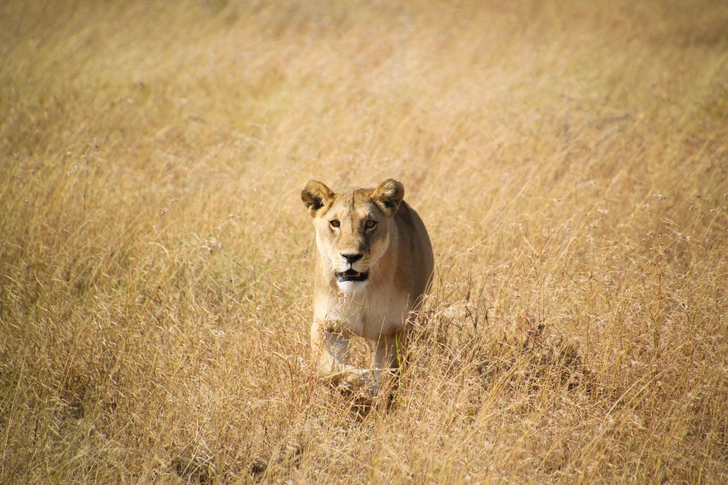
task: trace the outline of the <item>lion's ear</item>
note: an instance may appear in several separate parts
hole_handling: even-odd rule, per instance
[[[405,191],[402,183],[394,179],[387,179],[379,185],[371,195],[372,200],[374,200],[387,215],[392,216],[396,213],[402,200],[403,200]]]
[[[334,194],[325,184],[315,180],[310,180],[307,183],[301,193],[301,198],[308,209],[311,216],[315,217],[317,211],[326,204],[333,198]]]

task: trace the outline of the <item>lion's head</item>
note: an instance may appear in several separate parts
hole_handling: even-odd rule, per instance
[[[387,179],[375,189],[352,188],[336,193],[320,182],[312,180],[307,183],[302,192],[302,199],[314,220],[317,247],[332,273],[341,285],[362,283],[366,281],[389,246],[392,221],[404,197],[404,187],[398,180]]]

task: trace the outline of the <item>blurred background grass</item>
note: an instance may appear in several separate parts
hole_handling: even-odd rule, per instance
[[[569,2],[390,2],[80,1],[2,3],[0,11],[0,483],[222,482],[367,483],[600,483],[724,483],[728,475],[728,301],[728,7],[719,1]],[[435,287],[410,349],[411,365],[403,372],[394,405],[356,413],[356,404],[317,382],[307,364],[313,234],[298,194],[306,180],[316,177],[333,187],[374,184],[387,177],[399,178],[430,231],[438,263]]]

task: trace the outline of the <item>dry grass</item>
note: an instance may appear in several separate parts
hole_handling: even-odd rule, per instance
[[[326,0],[270,3],[216,0],[174,2],[10,1],[0,4],[0,483],[6,483],[514,483],[727,483],[728,471],[728,7],[717,1],[586,2],[370,2]],[[334,186],[375,183],[388,176],[399,177],[430,231],[437,258],[437,281],[410,348],[410,364],[402,374],[393,404],[378,403],[368,412],[316,380],[307,366],[312,229],[298,194],[307,179],[316,177]]]

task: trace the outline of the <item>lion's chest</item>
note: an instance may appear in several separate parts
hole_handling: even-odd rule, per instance
[[[376,342],[382,334],[389,335],[402,329],[408,310],[408,302],[406,297],[400,297],[397,292],[389,291],[383,288],[366,287],[361,291],[349,291],[345,288],[328,302],[327,308],[321,308],[325,314],[321,315],[330,327],[330,331],[347,331]]]

